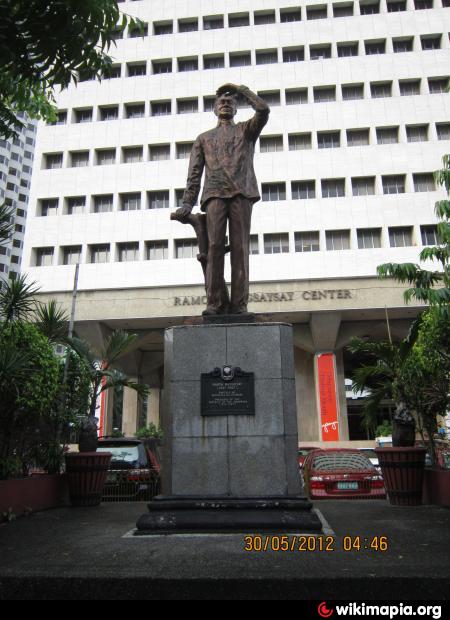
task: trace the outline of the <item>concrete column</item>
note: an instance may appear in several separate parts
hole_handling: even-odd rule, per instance
[[[101,415],[103,419],[99,421],[102,425],[99,429],[99,433],[105,436],[111,436],[113,429],[113,414],[114,394],[114,390],[111,389],[104,392],[103,400],[101,407]]]
[[[296,385],[296,393],[297,415],[299,444],[307,442],[315,442],[320,441],[319,429],[314,370],[314,354],[296,347],[294,347],[294,354]]]
[[[123,397],[123,415],[122,430],[126,437],[133,437],[138,429],[137,430],[138,422],[138,407],[139,399],[136,391],[125,387]],[[131,381],[137,382],[137,378],[130,378]]]
[[[160,398],[161,394],[159,388],[151,388],[149,392],[147,414],[147,424],[152,423],[158,427],[160,424]]]

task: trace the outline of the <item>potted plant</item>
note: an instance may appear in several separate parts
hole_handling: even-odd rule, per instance
[[[105,391],[119,386],[131,388],[143,395],[147,388],[143,385],[130,381],[125,374],[116,367],[118,360],[129,348],[137,336],[117,329],[107,339],[102,350],[96,351],[87,343],[75,337],[70,340],[71,347],[84,363],[88,371],[91,385],[91,390],[87,414],[81,418],[79,431],[79,452],[67,453],[65,458],[72,506],[97,506],[100,502],[112,454],[104,452],[97,452],[98,439],[97,434],[97,420],[95,415],[99,397]]]

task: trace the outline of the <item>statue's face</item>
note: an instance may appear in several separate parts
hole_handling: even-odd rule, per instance
[[[225,93],[216,98],[214,109],[215,114],[220,118],[225,119],[232,119],[235,115],[237,111],[237,104],[236,97],[230,94]]]

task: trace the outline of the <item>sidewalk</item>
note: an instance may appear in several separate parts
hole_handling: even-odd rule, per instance
[[[330,526],[329,551],[244,551],[245,534],[181,535],[146,537],[123,537],[134,528],[136,520],[147,509],[145,504],[105,504],[92,509],[64,508],[37,514],[0,526],[0,599],[218,599],[377,600],[446,600],[450,598],[450,510],[429,506],[413,508],[394,508],[384,501],[357,501],[317,501],[315,505]],[[367,549],[374,536],[387,536],[389,548],[386,552]],[[344,536],[360,536],[361,550],[343,551]],[[276,549],[280,540],[263,536],[260,542]],[[303,542],[290,535],[289,541],[295,549]]]

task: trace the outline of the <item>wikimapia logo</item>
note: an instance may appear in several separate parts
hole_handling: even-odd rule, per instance
[[[336,605],[334,609],[328,607],[326,602],[321,602],[318,606],[318,613],[321,618],[329,619],[336,612],[337,616],[384,616],[388,617],[392,620],[398,616],[430,616],[435,620],[439,620],[442,616],[442,607],[438,605],[424,605],[420,606],[406,605],[402,603],[398,605],[367,605],[364,603],[351,603],[347,605]]]

